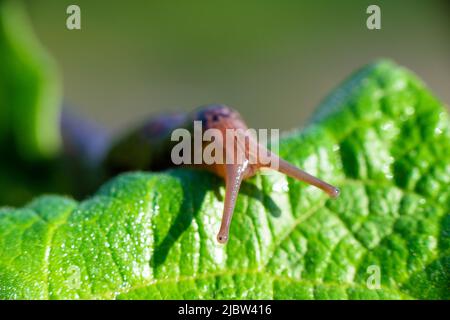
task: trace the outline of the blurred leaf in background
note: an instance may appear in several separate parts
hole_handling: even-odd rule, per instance
[[[60,118],[62,90],[61,81],[54,61],[35,37],[24,7],[19,1],[5,0],[0,0],[0,163],[0,205],[19,205],[44,192],[50,192],[69,193],[75,196],[79,194],[78,187],[87,175],[81,175],[77,178],[73,169],[77,164],[66,160],[62,153],[62,136],[60,132]]]
[[[53,60],[36,39],[23,7],[18,1],[0,0],[0,140],[2,149],[6,147],[9,152],[13,152],[22,158],[28,160],[38,160],[51,158],[59,151],[60,143],[59,123],[61,99],[61,89],[60,80]]]

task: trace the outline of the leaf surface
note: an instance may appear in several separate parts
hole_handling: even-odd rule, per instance
[[[260,175],[245,182],[238,198],[228,244],[224,246],[216,243],[215,236],[219,228],[225,187],[220,179],[207,172],[179,169],[157,174],[140,172],[124,174],[107,183],[88,200],[77,202],[61,196],[46,196],[37,199],[22,209],[0,209],[0,298],[67,299],[220,299],[375,299],[382,298],[405,299],[449,299],[450,167],[450,139],[448,115],[442,105],[414,75],[389,61],[381,61],[366,67],[355,74],[325,100],[305,129],[285,136],[279,145],[281,155],[296,165],[340,187],[342,196],[332,201],[317,190],[279,174]]]

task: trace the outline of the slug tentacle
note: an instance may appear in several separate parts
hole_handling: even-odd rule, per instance
[[[241,184],[248,167],[248,162],[244,162],[243,164],[227,164],[225,172],[226,176],[225,177],[226,189],[225,200],[222,219],[221,226],[217,236],[218,243],[226,243],[228,239],[230,226],[237,198]]]
[[[337,188],[321,180],[298,168],[283,159],[278,158],[278,167],[277,171],[285,174],[297,180],[305,182],[318,188],[322,190],[327,193],[330,197],[335,198],[339,196],[340,190]]]

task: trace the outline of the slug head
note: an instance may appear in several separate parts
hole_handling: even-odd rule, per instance
[[[241,142],[234,136],[232,143],[227,143],[226,130],[248,130],[247,126],[238,112],[224,105],[211,105],[202,108],[195,113],[194,119],[202,121],[203,130],[212,129],[217,129],[221,131],[223,139],[223,151],[226,159],[226,163],[210,165],[209,169],[225,179],[226,187],[225,201],[221,226],[217,238],[218,243],[227,243],[229,236],[229,230],[234,209],[241,184],[243,180],[252,176],[261,168],[270,168],[278,171],[298,180],[303,181],[319,188],[333,198],[339,196],[339,189],[307,173],[274,154],[258,143],[255,138],[247,134]],[[271,161],[267,162],[260,161],[260,155],[262,150],[267,155]],[[277,166],[272,166],[273,161],[276,161]],[[233,154],[232,162],[230,160],[230,154]],[[233,148],[232,153],[228,148]]]

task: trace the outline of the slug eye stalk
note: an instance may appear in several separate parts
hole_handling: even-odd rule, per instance
[[[279,166],[278,171],[291,177],[297,180],[305,182],[318,188],[327,193],[330,197],[335,198],[339,196],[340,192],[338,188],[331,185],[325,182],[294,166],[288,162],[280,158],[279,160]]]
[[[222,220],[220,229],[217,236],[217,241],[220,243],[227,243],[229,236],[229,230],[231,221],[240,187],[244,177],[248,165],[245,163],[243,164],[230,164],[226,165],[226,173],[225,180],[226,186],[225,201]]]

